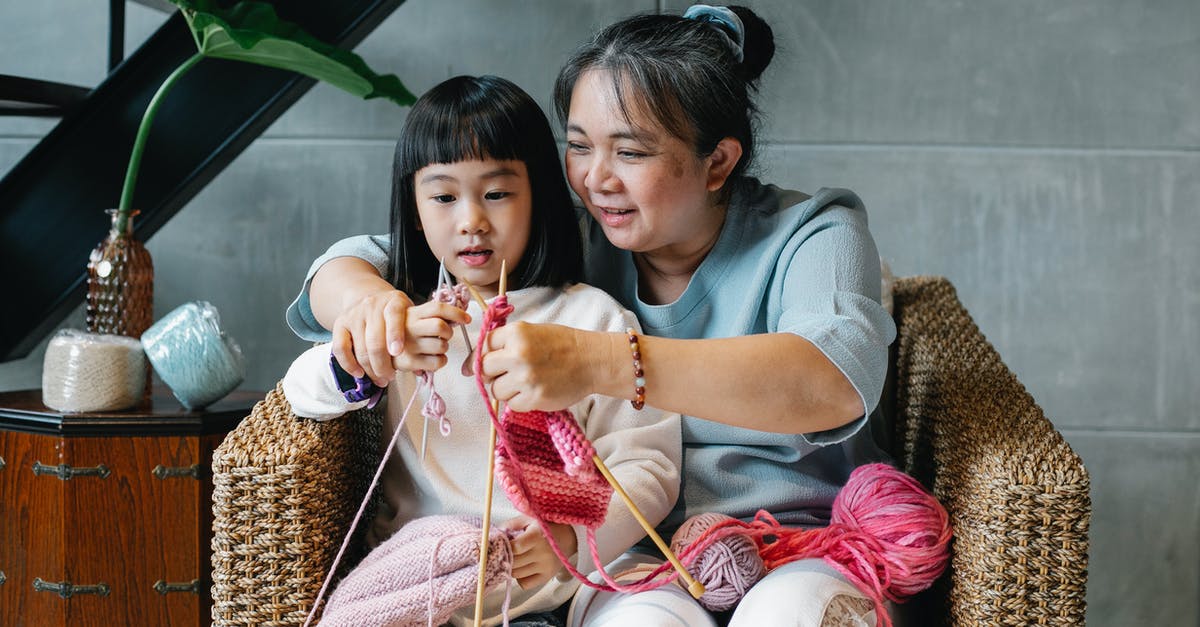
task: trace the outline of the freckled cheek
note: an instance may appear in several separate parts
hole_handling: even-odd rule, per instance
[[[565,166],[568,183],[574,192],[582,197],[585,197],[586,187],[584,183],[587,173],[586,167],[579,163],[573,163],[569,158]]]

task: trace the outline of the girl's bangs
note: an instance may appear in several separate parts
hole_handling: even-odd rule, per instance
[[[455,111],[430,120],[427,128],[421,129],[411,135],[409,145],[413,151],[408,161],[414,171],[433,163],[449,163],[472,160],[520,160],[519,147],[522,137],[516,130],[512,120],[494,110],[484,107],[477,107],[470,111]]]

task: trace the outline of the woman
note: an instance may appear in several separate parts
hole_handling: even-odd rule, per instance
[[[496,397],[518,410],[560,408],[596,392],[683,414],[684,480],[679,499],[661,530],[668,534],[691,515],[715,511],[746,520],[763,508],[787,525],[827,525],[831,501],[854,467],[879,458],[866,422],[881,394],[894,323],[879,303],[879,259],[861,202],[851,191],[823,189],[812,196],[759,183],[745,174],[755,152],[753,90],[775,51],[770,27],[748,9],[695,5],[682,16],[650,15],[628,18],[601,31],[565,64],[555,85],[555,106],[566,127],[568,181],[584,205],[585,277],[638,315],[644,329],[635,355],[625,334],[588,332],[555,325],[511,324],[493,333],[482,367]],[[347,369],[386,382],[400,362],[404,311],[411,302],[379,277],[387,239],[364,237],[341,241],[313,264],[311,288],[289,309],[289,320],[306,338],[332,327],[335,353]],[[861,594],[818,560],[804,560],[776,569],[752,588],[733,613],[730,625],[816,625],[826,611]],[[573,605],[572,624],[706,625],[716,622],[678,587],[629,596],[583,591]],[[649,569],[659,558],[629,553],[609,570]]]

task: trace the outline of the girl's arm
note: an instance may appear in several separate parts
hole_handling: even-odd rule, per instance
[[[617,397],[594,395],[586,401],[590,406],[586,415],[585,430],[598,455],[650,524],[657,527],[670,513],[680,493],[682,459],[682,434],[679,414],[661,411],[649,406],[640,411],[633,409],[628,401]],[[647,534],[622,499],[614,492],[604,524],[596,531],[596,541],[601,564],[607,564],[629,549]],[[576,560],[579,569],[585,574],[598,567],[593,561],[586,542],[586,529],[576,527],[578,548]],[[663,537],[664,542],[670,543],[670,537]]]
[[[321,420],[331,419],[365,406],[367,401],[349,403],[337,385],[330,364],[331,350],[329,344],[321,344],[306,351],[293,362],[283,380],[283,391],[296,416]],[[406,319],[408,340],[402,352],[393,359],[394,367],[389,376],[394,376],[395,370],[436,370],[445,365],[449,339],[453,338],[453,328],[446,318],[462,311],[450,305],[431,301],[409,309]]]
[[[324,421],[339,417],[349,412],[366,406],[367,400],[354,403],[349,402],[338,388],[330,366],[330,348],[326,343],[309,349],[303,353],[293,361],[282,381],[282,390],[294,414],[300,417]]]

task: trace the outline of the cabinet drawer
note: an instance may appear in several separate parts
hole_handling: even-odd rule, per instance
[[[202,464],[202,437],[55,438],[46,436],[24,435],[35,440],[21,456],[21,469],[14,469],[8,455],[2,473],[9,474],[4,501],[7,512],[10,492],[22,497],[18,553],[5,561],[25,565],[21,573],[5,571],[7,580],[0,588],[19,587],[20,604],[33,611],[12,617],[0,610],[0,624],[49,624],[32,616],[61,616],[68,625],[192,625],[208,604],[208,531],[210,493],[208,464]],[[37,440],[53,441],[49,447]]]

